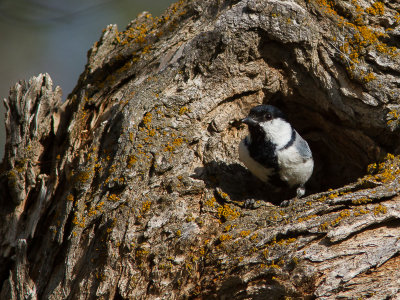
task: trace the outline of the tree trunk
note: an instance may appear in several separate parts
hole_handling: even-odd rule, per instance
[[[400,157],[393,155],[399,153],[400,75],[400,5],[393,2],[298,0],[244,0],[240,1],[182,0],[172,6],[158,19],[144,12],[121,33],[115,25],[108,26],[88,54],[88,63],[75,88],[65,103],[61,103],[61,90],[54,87],[48,73],[16,84],[5,101],[7,141],[0,182],[0,299],[265,299],[365,299],[396,299],[400,293],[400,200]],[[237,147],[248,130],[239,122],[254,105],[271,102],[285,112],[293,125],[309,143],[315,160],[314,173],[307,186],[307,195],[285,207],[279,207],[280,200],[238,161]]]

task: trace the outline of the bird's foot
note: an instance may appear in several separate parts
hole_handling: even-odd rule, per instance
[[[302,198],[300,197],[304,196],[305,192],[305,187],[302,185],[300,186],[296,189],[296,197],[298,198]]]
[[[295,202],[295,200],[298,200],[298,197],[296,197],[294,198],[282,201],[280,204],[280,207],[287,207]]]
[[[253,199],[246,199],[244,203],[244,208],[249,209],[254,209],[255,207],[255,200]]]

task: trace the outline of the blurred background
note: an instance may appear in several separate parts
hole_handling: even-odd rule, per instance
[[[8,97],[10,87],[20,80],[26,80],[40,73],[49,73],[53,81],[54,88],[57,85],[61,87],[63,92],[63,100],[71,92],[86,64],[86,53],[100,37],[102,30],[109,24],[117,24],[120,31],[124,30],[128,23],[144,10],[157,17],[174,1],[170,0],[144,1],[134,0],[88,0],[84,1],[72,0],[67,1],[63,0],[0,0],[0,103],[0,161],[4,154],[5,135],[4,118],[5,111],[2,99]]]

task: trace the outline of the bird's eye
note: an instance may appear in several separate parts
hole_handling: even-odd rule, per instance
[[[270,113],[266,113],[264,116],[265,120],[271,120],[272,119],[272,115]]]

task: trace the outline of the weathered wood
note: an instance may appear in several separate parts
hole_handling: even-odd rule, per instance
[[[400,295],[399,251],[400,200],[400,164],[399,151],[400,60],[398,47],[400,4],[368,1],[295,1],[252,0],[234,1],[193,1],[175,3],[158,19],[144,12],[121,33],[115,25],[108,26],[88,54],[88,63],[75,89],[62,105],[60,88],[54,89],[49,75],[40,75],[15,86],[5,101],[7,141],[0,182],[0,299],[176,299],[187,298],[260,299],[305,298],[331,299],[344,298],[394,299]],[[253,105],[271,103],[281,108],[311,147],[315,160],[315,171],[307,187],[309,196],[293,202],[287,207],[279,207],[281,199],[249,173],[238,161],[237,148],[247,129],[239,123]]]

